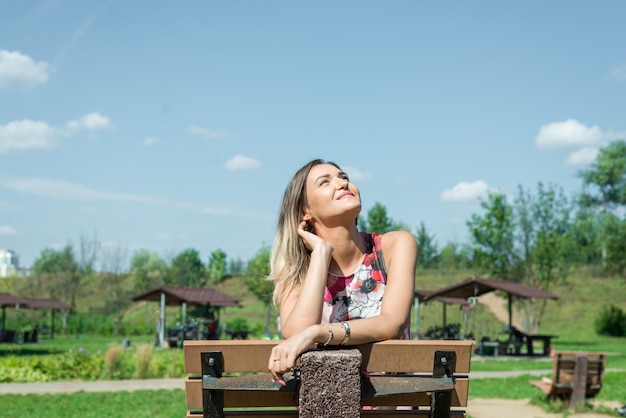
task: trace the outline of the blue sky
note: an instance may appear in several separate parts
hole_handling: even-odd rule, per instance
[[[271,245],[282,191],[297,168],[314,157],[337,161],[361,189],[364,213],[379,201],[391,217],[416,229],[422,221],[440,244],[468,241],[466,221],[480,211],[479,200],[489,189],[514,193],[519,185],[534,191],[539,181],[560,186],[570,195],[582,186],[575,174],[592,161],[599,147],[626,135],[626,32],[623,28],[625,1],[391,1],[183,1],[24,1],[4,2],[0,7],[0,248],[17,251],[21,265],[28,268],[43,248],[57,248],[96,235],[103,247],[123,247],[130,257],[136,249],[149,249],[168,259],[186,248],[198,249],[206,263],[211,252],[222,248],[230,258],[249,261],[263,245]]]

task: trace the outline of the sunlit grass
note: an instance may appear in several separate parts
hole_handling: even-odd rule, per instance
[[[160,418],[181,417],[186,414],[185,403],[185,392],[181,390],[142,390],[130,392],[101,392],[97,393],[79,392],[68,394],[52,394],[4,395],[0,396],[1,416],[7,418],[37,417],[56,418],[68,418],[133,417]],[[149,380],[145,386],[149,387]]]

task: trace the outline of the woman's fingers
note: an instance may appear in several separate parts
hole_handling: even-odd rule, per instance
[[[285,352],[284,350],[280,349],[280,344],[272,349],[268,363],[268,368],[272,375],[273,381],[277,381],[284,385],[285,383],[282,375],[294,368],[293,356],[290,356],[288,351]]]

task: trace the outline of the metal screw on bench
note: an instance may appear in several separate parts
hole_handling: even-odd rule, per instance
[[[452,380],[456,365],[456,352],[452,351],[436,351],[435,354],[433,370],[433,378],[443,380],[447,379]],[[432,394],[431,401],[431,405],[430,418],[450,418],[450,409],[452,397],[452,392],[448,390],[449,391],[437,391]]]
[[[203,383],[206,381],[214,380],[222,377],[223,364],[224,362],[222,352],[201,352],[201,366],[203,378]],[[222,390],[202,390],[203,406],[203,418],[219,417],[223,417],[224,399],[224,395]]]
[[[446,374],[448,377],[452,377],[452,373],[451,373],[449,368],[448,365],[446,357],[442,357],[440,360],[442,364],[444,367]]]

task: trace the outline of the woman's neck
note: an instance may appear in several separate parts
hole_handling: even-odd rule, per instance
[[[361,263],[366,250],[363,238],[356,227],[349,230],[334,230],[323,238],[333,245],[333,255],[328,270],[334,274],[345,275],[352,274]]]

